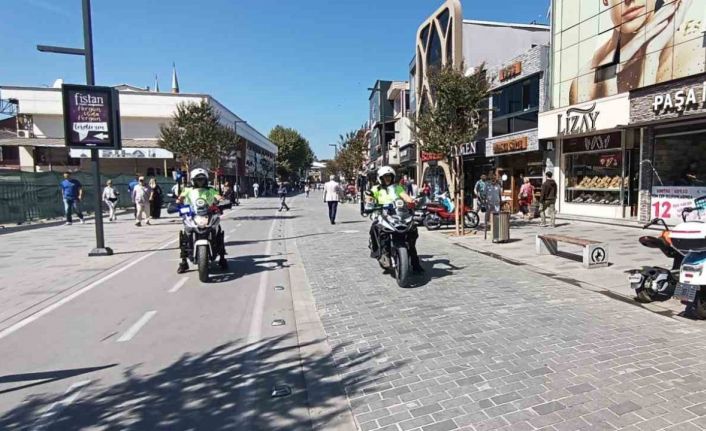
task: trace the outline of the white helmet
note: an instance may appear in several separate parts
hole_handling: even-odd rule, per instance
[[[205,169],[201,168],[197,168],[197,169],[192,170],[190,174],[191,181],[194,186],[196,186],[195,181],[198,177],[202,177],[205,178],[205,183],[202,187],[206,187],[208,184],[208,173]]]
[[[392,175],[394,180],[396,174],[394,169],[392,167],[388,166],[384,166],[380,168],[379,168],[377,172],[378,179],[382,182],[382,177],[386,175]]]

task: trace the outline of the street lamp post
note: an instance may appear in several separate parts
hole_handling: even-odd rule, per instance
[[[239,165],[239,158],[240,152],[236,150],[236,165],[235,169],[236,175],[236,183],[239,189],[240,187]],[[234,121],[234,131],[236,138],[236,145],[239,141],[239,138],[237,132],[237,125],[240,123],[247,124],[247,121],[237,119],[235,120]]]
[[[334,156],[337,157],[338,155],[338,145],[336,144],[329,144],[329,146],[331,146],[335,148],[335,151]]]
[[[82,0],[82,9],[84,40],[84,49],[42,45],[37,45],[37,49],[42,52],[84,56],[85,62],[86,83],[90,86],[95,85],[92,33],[91,8],[90,0]],[[92,171],[94,178],[95,198],[94,202],[96,206],[95,218],[96,248],[90,251],[88,256],[104,256],[113,254],[113,250],[105,246],[102,214],[101,187],[100,175],[99,154],[97,149],[91,148],[91,157]]]

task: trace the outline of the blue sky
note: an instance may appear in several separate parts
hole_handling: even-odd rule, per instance
[[[96,80],[99,85],[129,84],[153,86],[154,74],[159,74],[161,91],[169,89],[172,62],[176,62],[182,92],[209,93],[265,134],[277,123],[300,130],[320,158],[327,158],[334,150],[327,145],[337,142],[339,134],[362,125],[367,118],[369,88],[376,79],[408,80],[408,65],[413,55],[415,34],[419,24],[441,4],[441,0],[165,0],[146,2],[142,0],[93,0],[93,16]],[[85,82],[82,58],[36,52],[35,44],[43,44],[81,47],[82,43],[81,0],[3,0],[2,14],[6,29],[0,43],[0,85],[50,85],[57,77],[76,84]],[[465,18],[519,22],[544,21],[549,0],[462,0]]]

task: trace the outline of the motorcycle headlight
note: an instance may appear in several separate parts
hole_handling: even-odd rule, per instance
[[[204,216],[198,216],[198,215],[194,217],[194,222],[198,227],[202,228],[207,226],[209,221],[208,217]]]

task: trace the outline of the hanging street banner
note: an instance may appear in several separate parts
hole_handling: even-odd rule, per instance
[[[71,85],[63,84],[62,91],[64,130],[66,146],[71,148],[86,149],[110,149],[117,150],[121,148],[120,118],[118,108],[119,104],[118,93],[114,88],[108,87],[77,85]]]

